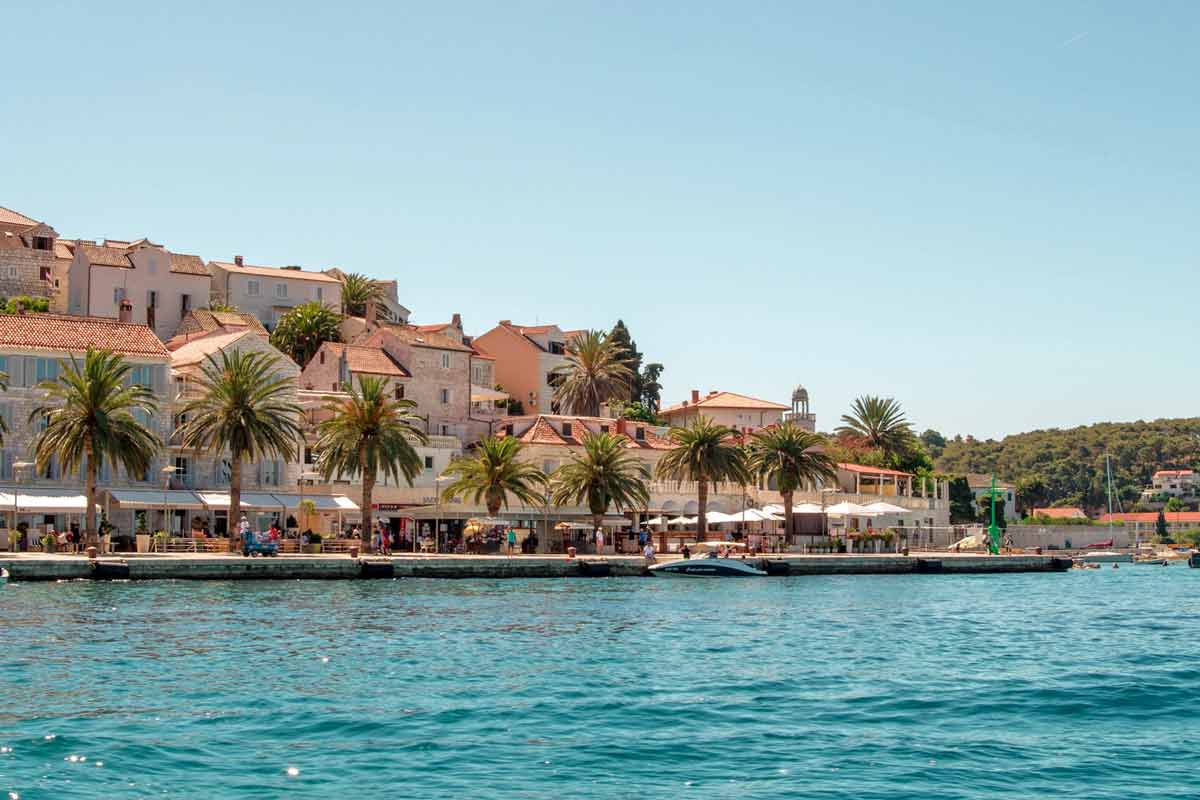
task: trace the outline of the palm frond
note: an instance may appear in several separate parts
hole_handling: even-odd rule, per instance
[[[357,386],[350,386],[348,398],[328,400],[323,408],[332,415],[319,426],[319,438],[315,446],[317,469],[328,481],[336,475],[384,474],[398,483],[403,478],[410,485],[423,468],[423,461],[413,445],[427,443],[428,437],[418,426],[421,418],[414,413],[417,404],[410,400],[390,400],[387,395],[385,378],[359,376]]]
[[[588,434],[583,440],[584,450],[582,454],[573,454],[571,460],[556,470],[550,478],[550,500],[556,505],[587,505],[594,515],[603,515],[611,505],[618,510],[634,510],[646,507],[650,497],[647,483],[650,478],[650,470],[626,446],[626,439],[609,433]]]
[[[566,347],[567,364],[553,370],[556,383],[554,397],[563,412],[589,416],[599,416],[602,404],[616,398],[628,400],[634,374],[629,365],[627,352],[618,342],[602,331],[591,330],[578,335]]]
[[[478,504],[483,503],[492,514],[502,506],[507,507],[510,495],[528,505],[540,505],[543,501],[541,491],[546,481],[544,473],[533,464],[520,460],[523,444],[515,438],[488,437],[479,442],[471,455],[452,461],[443,474],[454,480],[443,490],[442,497],[449,503],[463,496]]]

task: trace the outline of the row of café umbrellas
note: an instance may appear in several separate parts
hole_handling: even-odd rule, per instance
[[[822,513],[835,516],[851,516],[874,517],[889,514],[908,514],[914,511],[883,501],[864,505],[848,502],[841,502],[824,508],[814,503],[802,503],[794,505],[792,510],[794,514]],[[747,509],[741,513],[731,514],[715,511],[706,514],[708,523],[717,524],[734,522],[740,523],[770,521],[774,522],[783,521],[784,506],[777,504],[765,505],[762,510],[756,509]],[[693,525],[697,523],[698,517],[679,516],[672,518],[658,516],[645,521],[648,526],[677,525]]]

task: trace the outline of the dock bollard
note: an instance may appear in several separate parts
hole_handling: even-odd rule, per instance
[[[576,552],[577,552],[575,547],[568,547],[567,550],[568,558],[573,560],[576,556]]]
[[[94,561],[97,559],[98,553],[96,546],[88,546],[85,551],[88,559]]]

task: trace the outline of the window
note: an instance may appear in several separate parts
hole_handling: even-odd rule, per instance
[[[5,356],[0,356],[0,372],[4,373],[5,375],[9,375],[8,364],[8,358]]]
[[[275,287],[275,296],[278,298],[286,298],[288,295],[287,284],[283,283],[277,283]]]
[[[313,450],[309,447],[304,447],[304,465],[310,465],[314,463],[313,456]]]
[[[401,400],[405,399],[405,387],[403,384],[397,383],[394,388],[396,400]]]
[[[181,294],[181,314],[185,315],[191,311],[191,298],[190,294]]]
[[[506,436],[512,436],[514,433],[514,427],[511,423],[505,425],[504,430]]]
[[[176,457],[174,464],[175,468],[174,477],[184,485],[189,485],[190,469],[190,459],[185,457]]]
[[[129,381],[131,385],[140,385],[148,388],[152,388],[152,380],[151,367],[148,365],[139,365],[134,367],[130,370],[129,377]]]
[[[449,353],[441,353],[441,364],[443,369],[449,369],[451,366],[451,358]]]
[[[566,422],[562,422],[562,435],[565,437],[571,437],[573,434],[573,427],[572,423]]]
[[[57,360],[44,358],[37,358],[35,361],[35,378],[38,383],[48,380],[57,380],[58,376],[58,364]]]
[[[319,364],[324,365],[325,363],[325,353],[323,349],[319,354]]]
[[[48,282],[52,280],[51,269],[48,267],[41,267],[39,273],[40,280],[44,282]]]
[[[33,239],[33,248],[37,250],[48,251],[53,249],[53,241],[51,237],[35,236]]]
[[[434,460],[432,456],[424,456],[424,465],[426,470],[432,470],[434,465]]]
[[[125,296],[125,289],[122,287],[115,287],[113,290],[113,301],[115,306],[119,307]]]
[[[316,295],[316,302],[323,302],[324,296],[323,291],[323,287],[318,286],[315,291]]]
[[[565,353],[565,347],[563,342],[550,341],[549,345],[549,349],[552,354],[560,354],[560,355]]]
[[[450,390],[447,388],[442,388],[440,391],[440,400],[443,405],[450,404]]]
[[[606,424],[600,424],[600,433],[605,434],[610,432],[610,427]]]
[[[259,296],[261,287],[259,280],[248,280],[246,286],[246,294],[249,296]]]
[[[158,304],[157,301],[158,295],[156,290],[147,290],[147,300],[146,302],[147,308],[157,308]]]
[[[645,441],[645,428],[638,426],[635,431],[635,439],[641,441]]]
[[[450,426],[444,423],[440,425],[441,431],[441,435],[446,436],[451,435],[450,430]]]
[[[19,277],[19,271],[17,265],[10,265],[7,270],[7,276],[14,279]]]

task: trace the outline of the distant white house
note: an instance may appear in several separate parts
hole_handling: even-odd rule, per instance
[[[272,267],[245,265],[241,256],[235,256],[233,262],[211,261],[208,266],[212,276],[212,293],[214,299],[233,306],[243,313],[253,314],[268,330],[273,330],[279,320],[294,307],[309,302],[316,302],[340,310],[342,301],[342,282],[335,277],[321,272],[306,271],[298,267]]]

